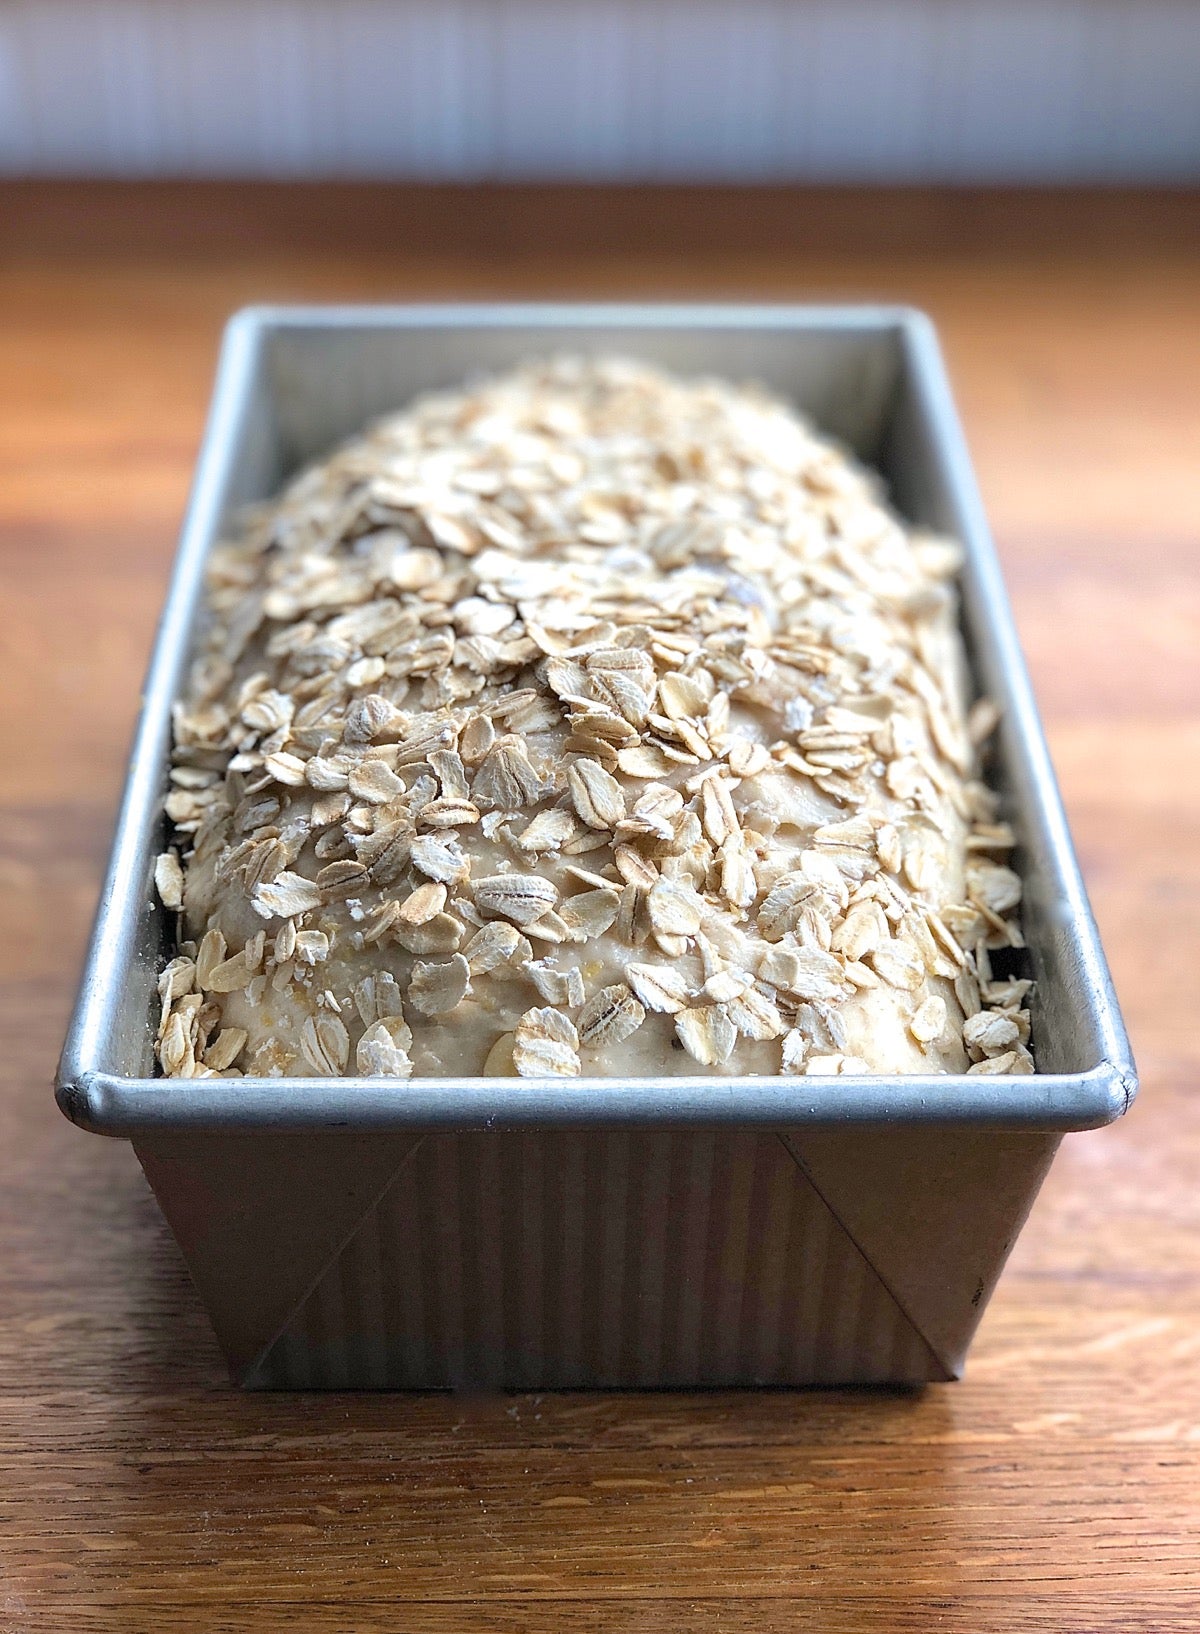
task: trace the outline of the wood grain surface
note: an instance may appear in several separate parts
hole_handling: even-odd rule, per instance
[[[1071,1631],[1200,1629],[1200,1114],[1196,929],[1200,912],[1200,205],[1188,196],[554,192],[11,186],[0,189],[0,1074],[0,1631],[152,1630],[548,1631],[553,1630]],[[229,1388],[203,1317],[128,1146],[81,1135],[55,1111],[49,1086],[107,844],[139,683],[189,480],[223,316],[246,300],[484,295],[902,298],[926,306],[940,323],[1099,921],[1142,1069],[1143,1099],[1120,1126],[1068,1139],[984,1324],[964,1382],[914,1395],[851,1392],[498,1398],[241,1396]]]

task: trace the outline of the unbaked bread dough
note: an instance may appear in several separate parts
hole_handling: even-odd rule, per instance
[[[1002,860],[1012,839],[978,774],[972,728],[988,725],[986,705],[971,714],[955,592],[956,545],[909,529],[886,505],[877,482],[773,396],[715,381],[682,381],[631,361],[556,359],[415,403],[302,473],[212,554],[204,644],[176,713],[170,816],[176,842],[156,870],[163,902],[180,913],[180,953],[163,974],[159,1058],[167,1075],[591,1075],[1029,1072],[1027,982],[993,981],[987,951],[1015,941],[1020,882]]]

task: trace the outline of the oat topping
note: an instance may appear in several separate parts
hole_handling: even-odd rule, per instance
[[[578,1033],[581,1046],[596,1048],[623,1042],[640,1027],[645,1018],[645,1009],[623,982],[602,989],[586,1002],[578,1016]]]
[[[159,1061],[167,1075],[368,1076],[1030,1072],[1028,982],[993,957],[1021,945],[1012,835],[979,774],[979,754],[998,717],[986,699],[969,705],[953,584],[957,547],[907,529],[884,504],[874,479],[761,390],[673,378],[638,363],[561,359],[422,399],[301,473],[212,553],[207,634],[174,718],[169,846],[155,862],[155,888],[179,924],[178,954],[160,975]]]
[[[579,1039],[575,1026],[562,1012],[552,1007],[534,1007],[525,1012],[515,1030],[512,1047],[512,1058],[515,1069],[521,1076],[578,1076],[581,1070],[578,1051]]]

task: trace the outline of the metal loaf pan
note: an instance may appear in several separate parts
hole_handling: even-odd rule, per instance
[[[673,1386],[923,1381],[957,1376],[976,1323],[1064,1131],[1100,1126],[1125,1111],[1137,1087],[1128,1045],[1079,875],[991,543],[931,325],[911,310],[872,307],[439,306],[251,309],[231,320],[179,557],[153,654],[109,871],[57,1085],[61,1110],[85,1130],[130,1138],[206,1303],[236,1380],[256,1387]],[[152,1053],[156,974],[168,952],[169,926],[152,893],[152,860],[161,847],[171,705],[186,670],[208,548],[232,509],[273,492],[288,472],[415,393],[556,349],[629,352],[676,369],[765,381],[884,474],[899,511],[964,541],[964,627],[978,684],[1003,705],[996,770],[1019,840],[1039,1071],[1034,1077],[772,1078],[605,1080],[155,1080]]]

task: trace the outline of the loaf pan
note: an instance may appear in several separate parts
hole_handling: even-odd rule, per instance
[[[253,1387],[574,1387],[909,1383],[957,1377],[979,1317],[1064,1132],[1103,1125],[1125,1112],[1136,1089],[1135,1070],[1076,861],[933,329],[920,313],[887,307],[553,306],[251,308],[230,321],[179,555],[150,666],[113,853],[58,1078],[58,1105],[83,1130],[130,1139],[192,1272],[237,1382]],[[1034,1076],[508,1080],[163,1080],[154,1076],[155,978],[169,954],[170,926],[152,891],[153,858],[162,847],[171,704],[181,688],[199,610],[206,553],[233,511],[276,490],[290,472],[416,393],[554,351],[630,353],[679,371],[763,380],[885,476],[898,511],[963,541],[963,627],[977,684],[1003,707],[993,772],[1018,837],[1037,1070]]]

